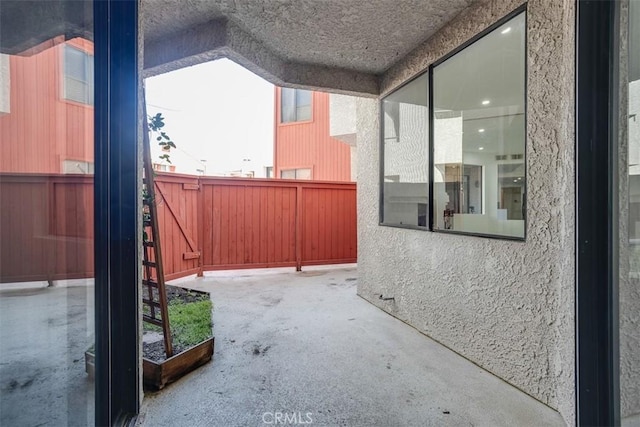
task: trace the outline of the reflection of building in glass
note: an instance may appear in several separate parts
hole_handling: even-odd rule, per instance
[[[77,38],[41,51],[30,56],[0,55],[0,139],[3,145],[3,154],[0,158],[0,172],[93,174],[94,137],[93,76],[93,42]]]
[[[382,223],[406,226],[428,227],[428,188],[429,176],[428,133],[428,80],[425,75],[414,80],[390,95],[383,100],[383,163],[382,192],[383,196]]]

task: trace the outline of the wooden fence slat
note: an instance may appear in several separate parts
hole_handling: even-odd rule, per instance
[[[245,187],[245,190],[243,194],[244,216],[244,245],[242,255],[242,260],[243,264],[251,264],[251,256],[253,233],[252,218],[253,220],[253,210],[252,187]]]
[[[296,254],[296,267],[297,271],[301,271],[304,250],[303,249],[304,235],[303,231],[305,218],[304,217],[306,211],[304,206],[303,195],[303,188],[301,184],[296,187],[296,228],[295,232],[296,238],[295,248]]]
[[[221,194],[220,207],[220,213],[221,217],[219,233],[220,249],[220,264],[231,264],[229,257],[229,249],[230,235],[229,231],[230,227],[230,222],[229,218],[230,214],[229,199],[230,188],[227,186],[221,186],[220,189]]]
[[[185,260],[189,260],[196,259],[200,258],[200,253],[198,252],[184,252],[183,255],[183,259]]]
[[[283,244],[282,237],[282,230],[283,226],[282,221],[282,215],[283,205],[282,194],[283,188],[276,188],[274,192],[274,201],[273,205],[274,209],[274,222],[273,226],[274,234],[273,240],[274,246],[273,251],[274,261],[278,261],[283,260],[282,253],[282,248]]]
[[[195,204],[197,223],[198,250],[200,253],[200,257],[198,257],[198,271],[197,275],[200,277],[203,276],[203,271],[202,267],[204,263],[205,241],[204,228],[205,219],[210,220],[211,211],[209,210],[205,211],[204,206],[205,192],[199,184],[198,193]]]
[[[245,216],[245,205],[244,194],[247,187],[239,187],[236,194],[236,234],[235,257],[236,263],[243,264],[244,262],[245,228],[244,218]]]
[[[261,220],[260,215],[260,194],[261,190],[260,187],[252,187],[251,197],[252,203],[252,241],[251,254],[252,254],[250,262],[252,264],[256,264],[260,262],[260,230],[261,232],[260,223]]]
[[[261,188],[259,194],[260,202],[260,252],[259,263],[268,264],[268,188]]]
[[[229,221],[228,230],[229,234],[228,249],[228,258],[230,264],[238,264],[236,257],[236,250],[238,242],[238,212],[237,199],[238,189],[229,190],[228,208],[229,210]]]

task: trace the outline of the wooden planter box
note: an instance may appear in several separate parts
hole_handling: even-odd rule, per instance
[[[157,362],[143,357],[143,377],[144,385],[152,389],[159,390],[163,388],[168,384],[175,381],[183,376],[208,362],[212,359],[214,350],[214,336],[189,349],[173,356],[161,362]],[[95,373],[95,354],[89,351],[85,351],[85,369],[89,377],[93,380]]]
[[[192,347],[161,362],[157,362],[143,357],[143,377],[144,385],[150,388],[158,390],[162,389],[166,385],[175,381],[190,372],[210,361],[213,357],[214,345],[214,338],[212,337]]]

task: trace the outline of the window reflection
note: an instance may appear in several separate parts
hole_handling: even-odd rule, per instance
[[[0,159],[0,355],[0,425],[14,426],[25,425],[92,425],[94,421],[94,381],[87,372],[86,352],[91,353],[94,342],[94,222],[93,49],[91,40],[79,38],[65,41],[62,36],[42,44],[50,47],[11,55],[0,55],[0,138],[4,152]],[[91,8],[91,2],[84,2],[83,7]]]
[[[520,14],[473,44],[433,68],[434,130],[434,202],[435,210],[434,229],[523,238],[526,209],[525,139],[525,14]]]
[[[424,74],[390,95],[383,100],[383,156],[384,160],[383,173],[383,202],[382,223],[392,225],[402,225],[428,227],[428,172],[428,74]]]

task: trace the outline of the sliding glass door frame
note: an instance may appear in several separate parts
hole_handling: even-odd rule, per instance
[[[124,425],[138,413],[140,401],[138,315],[138,265],[140,180],[138,154],[138,1],[98,0],[93,2],[94,14],[95,67],[95,258],[96,394],[95,424],[99,426]]]
[[[577,4],[576,25],[577,58],[576,65],[576,249],[576,423],[580,426],[620,425],[618,310],[618,126],[619,87],[618,82],[619,26],[620,2],[610,0],[579,0]]]

